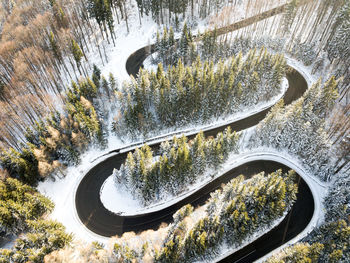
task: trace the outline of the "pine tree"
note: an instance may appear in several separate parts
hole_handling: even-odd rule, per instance
[[[53,32],[51,31],[50,30],[49,36],[49,40],[52,51],[54,54],[54,55],[59,62],[62,62],[62,56],[58,46]]]
[[[80,69],[81,65],[81,60],[83,56],[83,55],[82,51],[77,43],[74,39],[71,39],[71,51],[73,55],[75,61],[80,74],[82,74]]]
[[[29,228],[28,220],[36,220],[41,217],[44,213],[52,211],[54,204],[50,200],[38,193],[35,189],[16,180],[17,179],[8,178],[0,182],[0,195],[1,199],[0,204],[0,230],[7,235],[11,234],[15,235]]]
[[[97,88],[98,90],[100,86],[101,75],[101,71],[94,63],[93,68],[92,80]]]
[[[116,91],[118,89],[116,80],[115,79],[112,73],[110,73],[109,76],[109,83],[112,91]]]

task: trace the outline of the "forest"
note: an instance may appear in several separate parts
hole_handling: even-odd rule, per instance
[[[123,187],[145,206],[185,193],[199,181],[216,176],[228,162],[247,154],[264,152],[278,154],[301,167],[307,177],[319,185],[317,196],[321,203],[321,214],[316,226],[312,228],[300,239],[272,254],[265,262],[347,262],[350,256],[349,244],[350,156],[350,70],[350,2],[346,0],[279,0],[275,1],[175,0],[47,0],[0,0],[0,262],[63,262],[73,257],[82,262],[190,262],[201,260],[215,260],[226,246],[234,249],[248,242],[254,234],[268,231],[286,215],[296,201],[298,175],[293,172],[260,173],[250,179],[240,175],[213,193],[204,206],[196,207],[188,205],[175,212],[172,223],[144,233],[125,233],[121,236],[94,242],[74,229],[80,222],[65,221],[57,217],[58,213],[76,214],[63,202],[57,202],[57,192],[62,200],[73,200],[70,185],[78,185],[89,168],[86,155],[95,158],[134,144],[121,167],[113,172],[115,188]],[[203,127],[215,126],[252,109],[259,110],[261,105],[269,105],[277,96],[282,96],[258,125],[237,133],[229,128],[213,137],[204,137]],[[300,98],[291,103],[285,103],[283,84],[294,70],[301,72],[309,87]],[[124,79],[126,56],[147,44],[147,57],[137,76]],[[145,141],[168,135],[158,150],[150,148]],[[172,135],[190,129],[196,133],[193,139]]]
[[[271,97],[278,95],[280,91],[285,71],[285,61],[282,55],[273,55],[262,49],[259,51],[253,50],[243,59],[241,54],[229,58],[227,62],[221,61],[216,65],[211,61],[202,62],[198,57],[191,66],[185,66],[180,59],[176,65],[165,71],[160,63],[156,72],[140,71],[138,78],[122,88],[118,96],[120,103],[120,111],[114,123],[114,129],[119,136],[149,137],[157,131],[167,128],[177,128],[191,124],[203,124],[212,122],[219,118],[225,117],[261,102],[265,102]]]
[[[218,133],[216,138],[205,138],[202,132],[197,135],[193,140],[189,141],[184,135],[178,139],[175,136],[172,141],[166,141],[161,144],[156,157],[150,147],[146,144],[139,149],[137,147],[134,153],[129,152],[126,160],[119,170],[115,170],[113,174],[116,187],[122,185],[145,205],[162,200],[166,195],[170,194],[176,196],[183,192],[186,187],[198,181],[203,173],[211,169],[218,169],[227,159],[230,153],[238,153],[237,147],[239,139],[239,134],[233,133],[229,127],[222,133]]]
[[[122,239],[118,240],[110,250],[95,245],[89,248],[87,255],[83,256],[86,261],[91,260],[101,261],[103,257],[109,257],[111,262],[141,262],[145,260],[151,260],[155,262],[194,262],[203,258],[212,259],[219,253],[222,246],[227,243],[234,247],[239,247],[246,238],[253,233],[268,227],[271,223],[285,215],[295,201],[298,189],[296,176],[294,171],[284,173],[280,170],[266,175],[262,173],[246,179],[243,175],[233,179],[218,190],[212,193],[205,205],[197,208],[187,205],[178,210],[173,216],[173,222],[167,227],[154,232],[162,242],[144,240],[132,241],[132,238],[126,240]],[[48,259],[52,261],[63,260],[62,256],[67,257],[75,251],[67,247],[62,254],[53,253]]]

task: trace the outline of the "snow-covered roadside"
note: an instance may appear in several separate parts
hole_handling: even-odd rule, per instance
[[[308,85],[308,87],[310,87],[322,76],[317,76],[313,74],[311,74],[312,68],[312,66],[306,66],[301,62],[293,58],[286,54],[284,54],[288,65],[292,67],[298,71],[305,79]]]
[[[216,127],[227,125],[233,122],[239,121],[252,115],[260,112],[274,105],[282,98],[283,98],[285,93],[288,88],[288,80],[285,78],[283,78],[281,89],[281,93],[275,96],[268,101],[259,103],[255,105],[251,108],[244,109],[244,110],[230,116],[226,117],[219,118],[209,124],[189,125],[176,130],[163,130],[160,135],[159,135],[143,140],[140,139],[131,143],[131,140],[124,144],[122,148],[118,148],[123,152],[130,151],[144,144],[145,143],[150,144],[172,139],[175,136],[179,136],[179,137],[183,135],[188,136],[196,134],[201,131],[205,131],[210,130]],[[104,156],[108,155],[108,150],[102,155]],[[119,149],[116,147],[112,150]],[[97,159],[103,156],[101,156],[95,158]],[[113,151],[110,152],[113,153]]]
[[[49,218],[61,222],[66,228],[67,232],[73,233],[75,238],[88,242],[97,241],[107,245],[109,238],[98,235],[87,229],[78,217],[75,204],[75,196],[78,185],[87,172],[99,162],[97,161],[92,161],[94,157],[101,155],[104,151],[94,148],[92,148],[81,156],[81,163],[80,165],[67,168],[66,177],[54,181],[50,179],[40,183],[37,188],[38,191],[51,199],[55,205],[54,211],[49,216]],[[99,159],[100,162],[107,157]],[[119,147],[116,143],[115,147]],[[113,142],[117,143],[119,142],[115,141]]]
[[[139,49],[154,42],[158,26],[151,18],[146,16],[142,18],[142,25],[137,25],[138,21],[137,15],[133,14],[133,24],[130,28],[129,35],[127,32],[125,26],[115,31],[118,32],[116,41],[116,45],[114,48],[113,44],[108,45],[106,52],[109,58],[108,62],[103,65],[100,62],[97,66],[101,69],[101,73],[105,76],[108,76],[109,73],[112,73],[120,83],[130,79],[130,77],[126,71],[125,66],[130,54]],[[92,63],[100,61],[98,52],[93,54],[89,58]],[[135,9],[134,12],[138,12]]]
[[[55,208],[50,218],[55,219],[62,223],[66,226],[68,232],[74,233],[76,237],[88,242],[97,241],[107,244],[108,238],[97,235],[87,229],[80,220],[77,215],[75,205],[75,191],[81,180],[88,170],[102,160],[111,156],[111,154],[103,155],[110,151],[117,149],[123,148],[122,153],[133,149],[142,144],[141,140],[138,145],[136,144],[126,144],[118,140],[115,136],[111,135],[109,139],[108,149],[103,151],[92,149],[84,154],[82,157],[82,162],[78,167],[69,167],[67,176],[54,182],[48,180],[39,184],[38,190],[53,200],[55,204]],[[214,124],[204,127],[192,127],[191,129],[174,132],[153,138],[147,141],[153,143],[162,141],[167,138],[170,139],[175,135],[183,134],[188,135],[197,133],[201,130],[207,130],[213,128]],[[227,120],[223,124],[244,118],[263,109],[255,110],[254,111],[242,113],[240,117],[235,117],[238,119],[231,120]],[[299,70],[299,64],[294,69]],[[276,101],[270,103],[274,103],[280,99],[276,97]],[[95,159],[97,156],[101,156],[105,156]],[[308,73],[306,69],[306,74],[312,75]],[[268,108],[269,104],[265,107]]]
[[[132,194],[128,193],[125,188],[116,188],[115,184],[111,176],[107,178],[100,191],[101,201],[107,209],[115,213],[126,215],[130,215],[149,212],[158,210],[166,204],[168,205],[173,204],[174,197],[170,196],[160,202],[144,208],[139,202],[132,197]],[[172,139],[174,135],[180,136],[184,135],[187,136],[195,134],[202,130],[203,131],[209,130],[213,128],[240,120],[262,111],[276,104],[284,95],[288,88],[288,80],[284,77],[281,87],[282,92],[267,102],[263,102],[256,104],[254,108],[251,108],[233,115],[228,118],[222,118],[208,125],[188,126],[187,128],[149,139],[146,143],[155,143],[161,141]],[[131,151],[144,142],[141,142],[132,144],[121,152]],[[115,201],[117,197],[126,202],[117,202]],[[197,184],[193,184],[189,189],[196,188]],[[136,207],[125,205],[127,204],[132,204]],[[187,193],[193,193],[190,189]],[[202,183],[206,181],[198,180]]]
[[[133,198],[132,193],[131,193],[121,185],[118,189],[115,184],[113,174],[106,179],[101,188],[100,193],[100,197],[101,201],[105,208],[112,212],[123,215],[127,215],[127,211],[137,211],[135,212],[142,211],[142,205],[138,200]]]
[[[135,144],[125,144],[118,140],[115,136],[111,135],[107,142],[109,142],[108,149],[103,151],[92,149],[82,156],[82,162],[78,167],[69,167],[67,176],[54,182],[48,180],[39,184],[38,190],[52,199],[55,204],[55,210],[50,217],[59,221],[65,225],[68,231],[73,233],[78,237],[87,241],[93,241],[97,240],[105,243],[107,239],[93,233],[83,226],[76,214],[75,201],[75,189],[87,171],[97,163],[97,160],[92,161],[94,158],[114,149],[122,148],[126,151],[133,149]],[[142,26],[136,26],[138,17],[134,16],[134,26],[130,26],[131,32],[127,35],[125,25],[120,25],[118,31],[121,32],[117,37],[115,48],[112,43],[105,49],[111,60],[103,66],[99,62],[98,52],[92,52],[95,54],[89,54],[89,61],[98,65],[106,77],[110,71],[114,74],[121,80],[128,80],[129,76],[126,71],[125,66],[126,61],[130,54],[136,50],[148,44],[154,40],[154,34],[157,30],[157,25],[148,17],[143,18]],[[187,129],[155,137],[148,141],[156,142],[157,141],[162,141],[166,138],[170,138],[175,134],[183,134],[187,135],[199,132],[201,130],[205,130],[213,128],[214,124],[207,126],[194,126]],[[316,79],[310,73],[311,70],[300,63],[286,56],[289,65],[293,66],[297,71],[302,72],[309,85]],[[215,123],[215,125],[227,123],[244,118],[263,109],[256,110],[258,105],[249,112],[245,112],[233,119],[222,120],[222,122]],[[274,101],[270,101],[271,105],[280,99]],[[99,157],[98,162],[103,160]],[[139,36],[145,36],[143,39]],[[106,155],[103,159],[108,157]]]
[[[217,253],[221,255],[213,260],[212,258],[208,261],[207,260],[199,261],[196,263],[204,262],[218,262],[222,260],[228,256],[243,248],[261,237],[276,227],[283,221],[287,214],[290,210],[287,210],[281,217],[277,219],[269,225],[263,227],[250,236],[249,236],[244,240],[240,246],[234,248],[230,247],[226,244],[225,244],[219,249],[220,251],[221,252]]]

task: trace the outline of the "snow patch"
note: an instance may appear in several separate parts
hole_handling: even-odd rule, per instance
[[[137,211],[143,207],[138,200],[135,200],[130,192],[121,185],[118,189],[115,185],[113,175],[109,176],[101,187],[100,194],[101,201],[105,207],[107,209],[117,214],[123,214],[129,212]]]
[[[119,214],[125,216],[132,216],[149,213],[161,210],[170,206],[176,203],[190,195],[194,192],[210,182],[212,177],[210,171],[207,171],[202,177],[197,179],[197,183],[192,184],[188,189],[181,194],[176,196],[168,195],[161,201],[145,207],[137,200],[135,200],[131,192],[126,189],[121,184],[118,188],[115,183],[112,175],[106,179],[100,191],[100,195],[101,201],[105,208],[114,213]],[[125,204],[135,204],[129,206]],[[124,204],[121,202],[125,202]]]
[[[215,261],[210,260],[206,260],[198,262],[196,263],[205,262],[219,262],[227,257],[232,254],[236,252],[253,242],[261,237],[276,227],[283,221],[290,209],[287,211],[285,211],[283,215],[279,218],[274,221],[269,225],[267,225],[264,227],[262,227],[251,235],[246,238],[242,243],[242,245],[233,248],[227,244],[223,244],[220,249],[219,247],[220,252],[217,254],[221,255],[213,260]],[[250,252],[253,253],[254,251]]]
[[[78,217],[75,205],[75,196],[76,190],[80,182],[87,172],[90,169],[95,166],[98,162],[104,160],[99,158],[99,161],[93,161],[94,157],[101,155],[104,151],[93,147],[89,148],[91,149],[81,156],[81,163],[77,166],[69,167],[66,171],[67,175],[63,178],[55,178],[55,180],[49,179],[43,182],[40,182],[37,189],[40,193],[50,198],[54,202],[55,206],[53,211],[49,216],[49,218],[61,222],[66,227],[66,231],[74,234],[75,238],[77,238],[89,242],[97,241],[107,245],[109,238],[98,235],[87,229]],[[113,140],[114,145],[108,145],[112,148],[122,145],[122,141]]]

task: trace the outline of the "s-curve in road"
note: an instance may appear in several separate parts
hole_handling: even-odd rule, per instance
[[[228,179],[225,181],[218,180],[192,194],[185,199],[169,207],[163,209],[157,212],[134,216],[124,216],[115,214],[106,209],[103,205],[100,199],[100,190],[104,182],[112,173],[114,168],[119,168],[121,164],[126,160],[127,153],[120,153],[109,157],[92,168],[84,177],[81,181],[77,189],[75,200],[76,207],[78,215],[82,223],[89,229],[97,234],[104,236],[109,236],[120,235],[128,231],[136,231],[136,232],[158,227],[163,222],[170,222],[175,211],[188,203],[195,205],[204,203],[207,198],[208,193],[218,188],[221,184],[228,181],[232,178],[241,173],[250,176],[243,170],[249,168],[247,164],[236,168],[221,177]],[[304,78],[297,71],[293,70],[288,72],[289,87],[285,95],[286,103],[290,103],[300,97],[307,88],[307,84]],[[239,131],[248,128],[257,124],[265,117],[269,109],[266,109],[249,117],[230,124],[233,130]],[[253,173],[258,173],[262,171],[272,171],[265,161],[254,163]],[[228,125],[224,125],[204,132],[206,136],[212,135],[216,135],[219,131],[223,131]],[[156,143],[150,146],[154,148],[158,147],[160,143]],[[274,165],[276,169],[283,167],[283,165]]]
[[[96,165],[83,178],[78,186],[75,198],[77,213],[82,223],[90,230],[99,235],[108,237],[122,234],[129,231],[139,232],[150,229],[157,229],[164,222],[172,222],[172,215],[182,206],[190,203],[195,207],[205,203],[211,192],[238,175],[243,174],[248,178],[253,175],[263,171],[267,173],[280,169],[286,171],[290,168],[280,162],[265,160],[251,161],[234,168],[178,202],[158,211],[132,216],[125,216],[112,213],[104,207],[100,199],[100,190],[104,182],[112,173],[114,168],[118,169],[127,157],[127,152],[114,154]],[[314,206],[314,200],[308,185],[300,177],[298,199],[285,219],[275,228],[251,244],[226,258],[221,262],[251,262],[286,242],[305,229],[313,216]],[[301,74],[291,67],[286,76],[288,80],[289,86],[284,96],[285,104],[289,104],[301,97],[307,88],[307,82]],[[205,131],[205,136],[214,136],[219,132],[224,130],[227,126],[231,126],[232,130],[238,131],[243,130],[258,124],[264,118],[271,108],[271,107],[246,118]],[[137,51],[130,56],[127,63],[128,74],[134,74],[139,69],[147,55],[147,49],[152,51],[152,46],[148,46]],[[149,145],[155,149],[160,146],[160,142]],[[193,138],[196,134],[191,134],[188,138]]]

